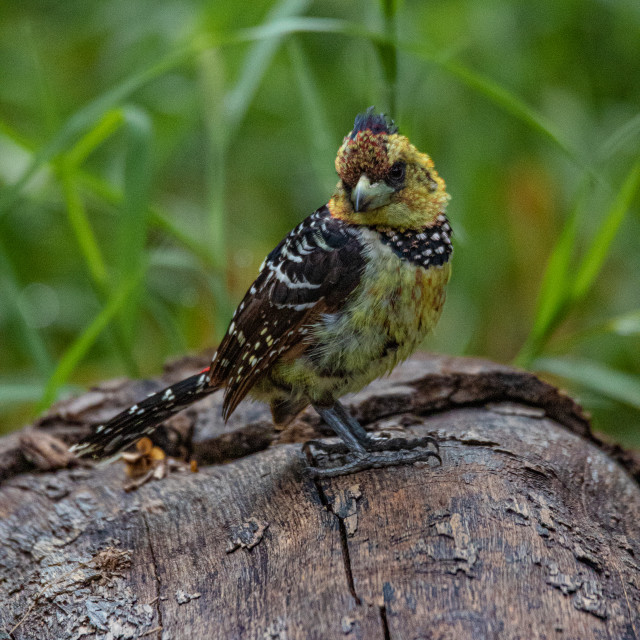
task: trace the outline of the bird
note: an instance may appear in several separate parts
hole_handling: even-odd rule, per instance
[[[386,374],[415,351],[440,318],[451,273],[452,231],[445,211],[450,198],[430,156],[419,151],[389,118],[372,107],[356,116],[353,128],[344,138],[334,161],[339,180],[330,200],[297,225],[264,259],[257,277],[235,311],[226,332],[208,368],[147,397],[98,427],[71,448],[78,457],[109,458],[147,435],[170,416],[220,388],[225,389],[222,410],[225,421],[246,396],[269,403],[275,425],[287,426],[310,404],[341,441],[306,443],[327,460],[338,457],[344,464],[311,469],[314,476],[335,476],[370,468],[410,463],[434,457],[441,461],[436,440],[428,436],[412,439],[370,435],[339,401],[343,395],[359,391],[374,380]]]

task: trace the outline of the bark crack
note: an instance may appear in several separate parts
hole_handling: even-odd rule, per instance
[[[332,506],[319,480],[314,478],[313,482],[323,506],[337,519],[339,531],[343,563],[348,588],[351,595],[354,599],[357,605],[361,605],[362,601],[356,591],[354,582],[351,562],[348,543],[347,530],[344,519],[334,511]]]
[[[355,588],[348,544],[346,526],[343,518],[334,513],[338,520],[342,552],[344,566],[349,589],[352,596],[358,605],[362,604],[361,598],[357,594]]]
[[[159,576],[157,559],[152,542],[152,538],[149,523],[146,514],[142,513],[142,518],[144,523],[148,538],[149,549],[153,567],[154,576],[156,584],[156,593],[155,604],[158,620],[158,625],[157,630],[158,636],[158,640],[161,640],[162,636],[163,624],[162,610],[160,597],[161,593],[161,581]]]
[[[384,640],[391,640],[390,630],[388,625],[386,605],[384,604],[379,607],[379,609],[381,622],[383,633]]]

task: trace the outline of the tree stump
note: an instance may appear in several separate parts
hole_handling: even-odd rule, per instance
[[[74,442],[94,424],[168,383],[201,368],[207,359],[186,359],[170,367],[161,380],[135,383],[116,381],[59,405],[27,430],[0,440],[0,638],[50,640],[148,638],[161,640],[261,639],[428,640],[541,639],[588,640],[640,638],[640,492],[637,459],[593,438],[583,412],[572,400],[532,375],[481,360],[419,356],[346,402],[366,428],[435,436],[441,444],[442,466],[420,463],[316,481],[307,476],[300,441],[330,434],[311,411],[282,433],[275,430],[263,405],[245,403],[225,428],[220,416],[221,395],[215,394],[169,421],[157,435],[166,451],[199,460],[199,472],[182,469],[129,491],[122,463],[92,468],[73,466],[59,442]]]

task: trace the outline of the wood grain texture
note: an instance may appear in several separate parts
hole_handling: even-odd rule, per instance
[[[178,422],[179,433],[193,433],[192,452],[204,463],[224,454],[233,462],[203,466],[198,473],[178,472],[127,493],[122,464],[93,469],[74,468],[43,472],[25,469],[6,474],[0,492],[0,638],[54,640],[91,638],[224,639],[467,640],[499,639],[626,640],[640,639],[640,488],[629,471],[588,434],[586,422],[576,404],[529,375],[477,360],[418,358],[349,401],[367,427],[436,436],[441,443],[442,467],[423,463],[316,481],[307,478],[298,441],[325,430],[313,414],[306,414],[286,432],[275,432],[266,420],[266,408],[250,404],[226,432],[216,413],[221,398],[207,399]],[[77,437],[103,412],[130,401],[131,388],[113,386],[114,391],[93,391],[106,398],[64,419],[61,406],[31,432]],[[16,448],[16,436],[0,443],[0,452]],[[263,440],[252,454],[253,437]],[[118,389],[126,388],[127,398],[118,398]]]

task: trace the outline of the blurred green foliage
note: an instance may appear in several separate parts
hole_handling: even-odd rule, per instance
[[[636,0],[544,0],[534,3],[489,0],[312,2],[308,0],[242,3],[229,0],[109,0],[104,2],[24,0],[0,4],[0,430],[17,427],[62,394],[114,375],[155,375],[166,358],[213,345],[222,335],[232,311],[256,273],[262,258],[290,228],[328,199],[336,180],[332,159],[355,114],[372,104],[389,112],[415,145],[431,154],[452,195],[449,212],[456,235],[454,274],[441,324],[424,347],[453,354],[475,354],[549,373],[579,396],[594,415],[596,425],[626,444],[640,445],[640,197],[640,6]]]

